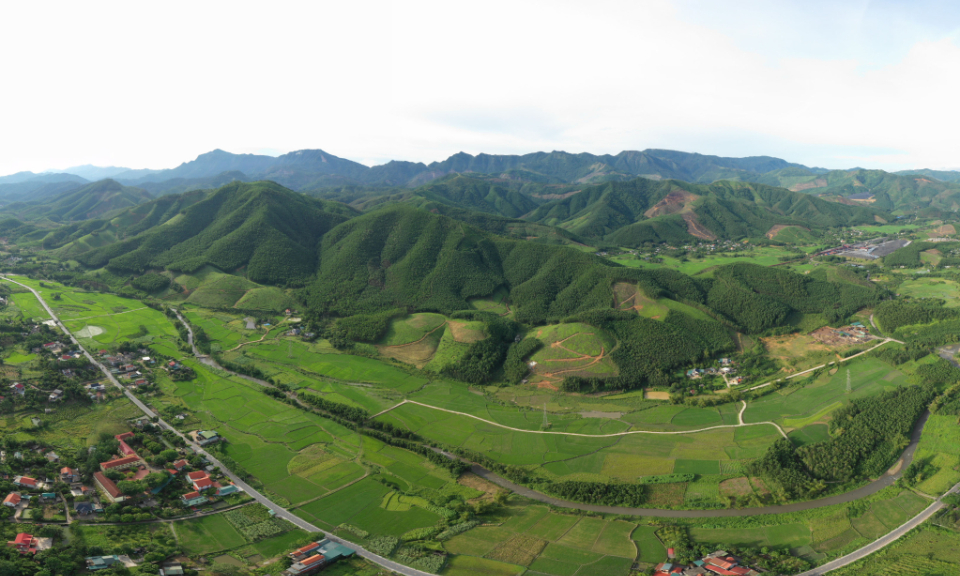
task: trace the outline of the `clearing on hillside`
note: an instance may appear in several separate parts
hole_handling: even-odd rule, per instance
[[[600,329],[583,323],[571,323],[547,326],[535,329],[532,334],[544,343],[544,347],[530,357],[531,382],[548,387],[555,387],[567,376],[594,376],[598,377],[613,376],[617,375],[617,368],[609,356],[616,343],[613,338]]]
[[[415,366],[421,368],[432,360],[446,331],[447,318],[439,314],[425,313],[412,315],[402,318],[393,320],[387,333],[377,346],[378,352],[383,356],[390,357]]]

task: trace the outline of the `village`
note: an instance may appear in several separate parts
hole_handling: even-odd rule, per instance
[[[762,572],[741,564],[742,560],[723,550],[718,550],[689,565],[683,565],[666,562],[656,565],[653,570],[654,576],[667,576],[671,575],[690,576],[760,576]],[[674,558],[674,552],[671,547],[668,551],[668,558]]]

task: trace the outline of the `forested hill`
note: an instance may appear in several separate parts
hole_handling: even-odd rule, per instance
[[[156,268],[190,272],[209,264],[226,271],[243,270],[248,278],[257,282],[272,284],[302,283],[315,273],[318,241],[329,230],[347,219],[356,212],[344,205],[317,200],[291,191],[271,182],[242,183],[236,182],[211,192],[196,192],[185,195],[189,202],[170,202],[183,197],[160,198],[153,206],[143,206],[140,223],[131,224],[131,231],[142,230],[130,237],[74,255],[84,265],[95,267],[107,266],[113,270],[131,273]],[[190,204],[177,211],[173,209],[177,203]],[[73,249],[81,251],[78,241]]]
[[[637,179],[626,182],[615,182],[583,188],[579,193],[544,204],[526,216],[527,220],[565,228],[581,236],[624,246],[636,246],[645,242],[687,243],[699,239],[734,239],[763,236],[775,225],[797,225],[813,229],[874,223],[877,217],[885,214],[869,207],[851,206],[828,202],[808,195],[763,185],[726,181],[703,185],[672,181],[658,182],[646,179]]]
[[[76,221],[94,218],[148,201],[153,197],[148,192],[138,188],[124,186],[113,180],[108,179],[86,185],[77,189],[69,190],[59,195],[28,202],[16,202],[0,208],[0,214],[14,216],[27,220],[38,220],[44,218],[55,221]]]
[[[932,174],[899,175],[879,170],[854,169],[846,171],[838,170],[816,175],[802,169],[791,168],[769,173],[759,178],[760,182],[820,196],[851,205],[863,205],[886,211],[917,212],[923,215],[936,216],[943,211],[955,212],[960,207],[960,183],[939,180]],[[947,177],[948,173],[940,175]]]

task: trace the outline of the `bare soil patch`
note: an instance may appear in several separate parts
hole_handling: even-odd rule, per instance
[[[670,393],[666,391],[644,391],[644,399],[661,400],[670,400]]]
[[[799,226],[783,225],[774,225],[766,234],[767,239],[774,239],[779,233],[781,231],[788,228],[798,228],[804,230],[810,230],[807,228]]]
[[[696,237],[707,240],[716,240],[716,236],[709,230],[700,224],[697,219],[695,212],[688,212],[683,214],[683,218],[687,225],[687,232]]]
[[[762,479],[757,477],[749,477],[750,483],[756,493],[761,496],[765,496],[771,494],[768,488]]]
[[[683,503],[687,483],[671,483],[667,484],[651,484],[646,486],[647,497],[647,501],[650,505],[655,507],[678,506]]]
[[[733,496],[737,497],[749,494],[753,492],[748,477],[740,477],[722,481],[719,485],[719,491],[721,495],[728,496]]]
[[[587,411],[581,411],[581,416],[585,418],[597,418],[618,419],[624,414],[620,412]]]
[[[822,178],[818,178],[810,182],[796,184],[790,187],[789,190],[794,191],[799,191],[823,187],[826,187],[828,184],[826,180]]]
[[[447,325],[451,331],[454,338],[457,342],[466,343],[472,343],[477,342],[486,338],[486,336],[481,329],[477,329],[469,327],[463,322],[453,321],[449,321]]]
[[[952,225],[943,225],[936,228],[933,232],[933,236],[943,236],[952,235],[956,234],[956,228]]]
[[[700,198],[697,195],[681,189],[677,189],[672,191],[665,197],[651,208],[646,211],[644,215],[649,218],[664,215],[677,213],[684,209],[687,203]]]
[[[500,487],[470,472],[467,472],[459,477],[457,482],[462,485],[485,493],[479,498],[480,499],[493,496],[502,490]]]

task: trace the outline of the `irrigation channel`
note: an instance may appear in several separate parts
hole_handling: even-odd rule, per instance
[[[513,483],[475,463],[471,463],[472,472],[483,478],[524,497],[558,507],[603,513],[672,518],[693,518],[736,517],[795,512],[850,502],[869,496],[896,482],[912,461],[930,412],[926,410],[915,425],[910,441],[896,465],[879,478],[866,485],[847,493],[805,502],[753,508],[713,510],[671,510],[591,505],[561,500]],[[429,573],[415,569],[382,557],[351,542],[339,539],[275,503],[246,483],[218,460],[162,419],[129,391],[77,341],[35,289],[4,276],[5,279],[26,289],[34,294],[57,325],[96,367],[140,409],[148,416],[156,419],[161,426],[172,431],[182,438],[198,453],[220,468],[227,477],[257,501],[274,511],[276,515],[307,531],[325,534],[330,539],[355,549],[360,556],[383,567],[406,576],[433,576]],[[818,576],[856,562],[892,543],[931,517],[944,506],[942,496],[960,491],[959,482],[923,511],[900,526],[866,546],[798,576]],[[268,382],[227,370],[211,358],[199,352],[194,343],[192,329],[178,311],[174,310],[178,319],[188,330],[188,342],[196,358],[206,365],[267,387],[273,387]],[[423,406],[449,412],[453,411],[417,403]],[[440,451],[447,457],[456,458],[453,454]],[[453,412],[465,416],[478,418],[470,414]],[[893,340],[885,339],[880,345]],[[951,356],[950,361],[957,365]]]

